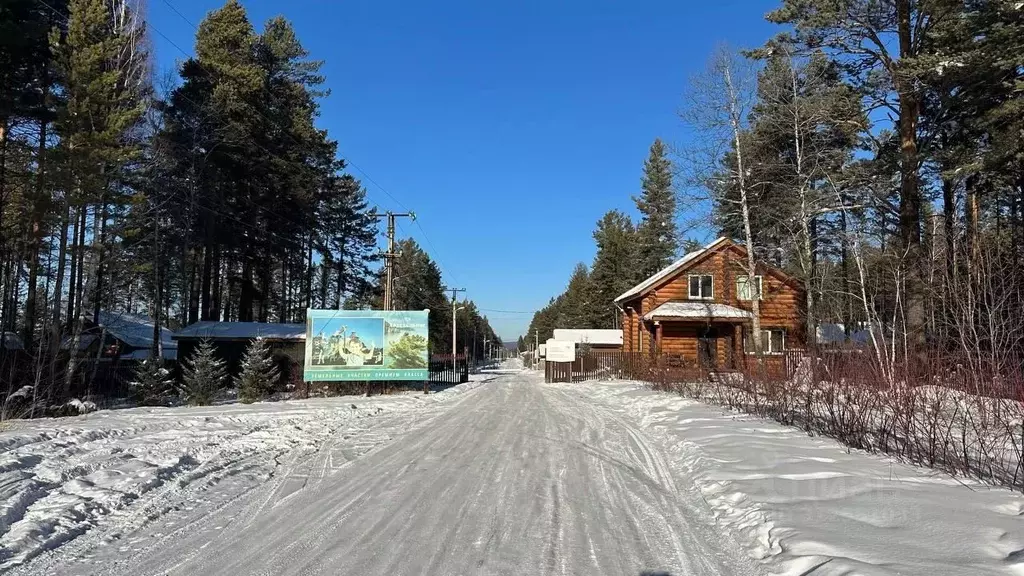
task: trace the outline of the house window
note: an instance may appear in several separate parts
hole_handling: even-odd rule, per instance
[[[780,328],[768,328],[762,330],[761,346],[763,354],[782,354],[785,349],[785,330]],[[751,339],[751,332],[748,330],[744,330],[744,347],[746,352],[751,354],[756,352]]]
[[[713,299],[713,275],[691,275],[689,278],[689,299],[703,299],[708,300]]]
[[[753,292],[755,289],[759,300],[763,299],[762,282],[762,275],[754,276],[754,283],[749,282],[749,275],[737,276],[736,285],[737,298],[740,300],[746,300],[748,301],[753,299]]]

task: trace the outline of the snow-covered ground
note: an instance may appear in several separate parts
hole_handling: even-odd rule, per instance
[[[720,522],[771,573],[802,575],[957,575],[1024,574],[1024,495],[857,451],[850,451],[832,439],[811,437],[799,430],[648,389],[636,382],[591,382],[564,386],[576,396],[605,403],[626,415],[664,448],[676,473],[694,483]]]
[[[15,422],[0,433],[0,573],[32,575],[100,574],[109,576],[148,575],[506,574],[728,576],[783,574],[812,576],[1024,574],[1024,496],[847,449],[831,440],[628,383],[542,384],[540,375],[506,368],[473,374],[472,381],[435,394],[337,398],[214,407],[104,411],[77,418]]]
[[[381,397],[347,397],[189,408],[143,408],[98,412],[81,417],[7,422],[0,434],[0,573],[57,548],[59,553],[38,559],[30,573],[50,573],[50,568],[80,554],[117,557],[134,548],[149,546],[147,539],[160,538],[257,491],[279,499],[441,414],[465,393],[487,381],[487,375],[474,375],[472,382],[429,395],[410,393]]]

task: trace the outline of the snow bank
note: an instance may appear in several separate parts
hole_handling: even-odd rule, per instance
[[[654,392],[637,383],[587,383],[567,385],[582,394],[602,401],[625,413],[666,446],[678,474],[692,480],[719,520],[771,573],[829,575],[862,574],[875,576],[955,574],[966,576],[997,574],[1024,574],[1024,495],[845,448],[834,440],[808,436],[799,430],[749,416],[731,413],[671,394]]]
[[[134,535],[147,526],[165,523],[172,526],[181,515],[201,516],[261,486],[276,476],[288,476],[297,466],[311,466],[315,456],[329,447],[315,468],[324,475],[397,436],[386,430],[407,430],[482,384],[474,381],[429,395],[319,398],[310,400],[208,407],[146,408],[96,412],[80,417],[10,422],[0,434],[0,572],[22,565],[23,573],[46,574],[48,565],[60,566],[65,558],[95,555],[96,549]],[[114,556],[127,550],[112,546]]]

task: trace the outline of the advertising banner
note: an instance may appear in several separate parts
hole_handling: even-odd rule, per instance
[[[355,381],[378,380],[428,381],[428,311],[320,310],[309,309],[307,313],[304,377],[305,381]]]

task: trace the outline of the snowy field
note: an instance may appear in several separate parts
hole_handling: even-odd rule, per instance
[[[330,575],[337,574],[438,575],[501,574],[735,576],[766,574],[833,576],[1024,574],[1024,497],[845,448],[833,441],[626,382],[545,385],[538,374],[507,370],[473,375],[473,381],[439,393],[322,399],[216,407],[104,411],[76,418],[14,422],[0,435],[0,573],[23,575]]]
[[[603,402],[618,409],[665,449],[674,471],[697,486],[721,526],[729,531],[770,573],[820,576],[857,575],[964,575],[1024,574],[1024,495],[857,451],[850,451],[832,439],[810,437],[801,431],[758,418],[732,413],[671,394],[654,392],[637,383],[590,382],[565,386],[578,396]]]

